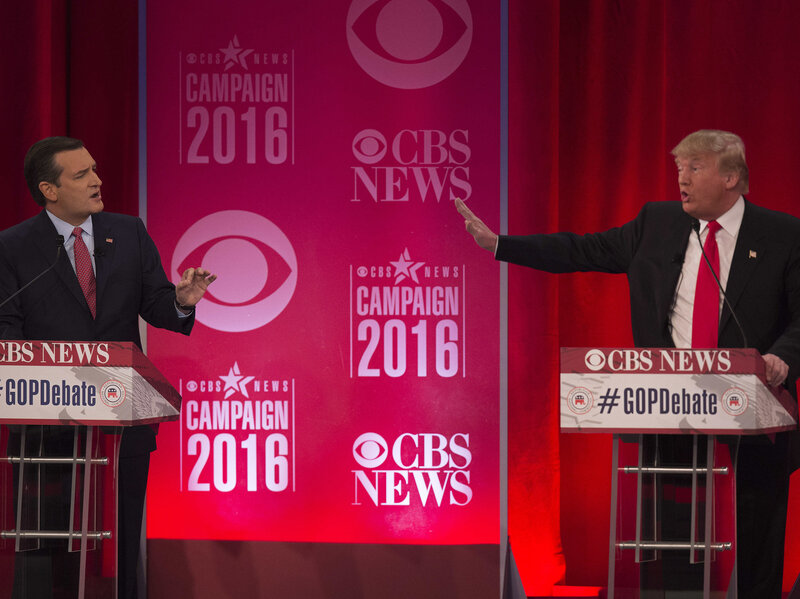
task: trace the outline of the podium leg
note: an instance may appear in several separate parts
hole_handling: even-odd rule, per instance
[[[710,599],[711,587],[711,566],[712,554],[713,530],[712,526],[714,517],[713,502],[714,480],[713,476],[714,454],[716,440],[715,436],[712,435],[707,438],[706,457],[705,519],[704,534],[704,589],[703,593],[704,599]],[[695,495],[693,501],[697,500]]]
[[[16,493],[15,502],[16,506],[15,527],[16,532],[22,530],[22,511],[23,507],[22,503],[23,497],[25,466],[26,449],[27,425],[23,425],[20,434],[20,442],[19,455],[21,459],[17,469]],[[20,552],[20,546],[21,538],[18,533],[15,538],[15,552]]]
[[[118,435],[104,436],[98,427],[44,425],[46,426],[10,427],[0,425],[0,479],[3,501],[0,505],[0,568],[3,574],[0,580],[0,599],[17,599],[63,597],[82,599],[90,597],[116,598],[116,460],[119,444]],[[104,457],[102,444],[106,445]]]
[[[607,595],[608,599],[614,599],[615,581],[616,549],[616,534],[617,524],[616,520],[617,514],[618,486],[619,445],[620,441],[618,434],[614,434],[612,442],[611,486],[610,507],[609,557],[608,572],[608,586]]]
[[[85,447],[85,463],[83,473],[83,499],[81,509],[81,535],[79,580],[78,599],[84,599],[86,587],[86,558],[89,524],[90,487],[92,470],[92,461],[91,461],[94,438],[95,426],[87,427]],[[73,502],[75,496],[73,492]]]
[[[732,571],[735,557],[731,519],[734,512],[733,468],[725,446],[719,446],[717,438],[700,436],[639,436],[638,448],[634,440],[615,435],[612,447],[612,484],[609,543],[608,597],[620,599],[671,598],[736,599]],[[638,449],[638,457],[630,449]]]

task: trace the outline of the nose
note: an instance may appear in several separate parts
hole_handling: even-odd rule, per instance
[[[96,172],[93,173],[94,179],[91,184],[94,186],[100,187],[102,185],[102,181],[99,177]]]

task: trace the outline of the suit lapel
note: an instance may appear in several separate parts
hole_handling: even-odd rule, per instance
[[[115,254],[115,247],[113,231],[112,230],[101,213],[92,216],[94,233],[95,251],[95,261],[98,311],[102,304],[102,300],[107,281],[113,265]]]
[[[664,274],[664,282],[659,303],[662,313],[658,314],[658,322],[669,322],[671,311],[674,303],[677,287],[683,266],[683,262],[691,231],[691,218],[682,213],[676,226],[670,226],[664,234],[664,243],[661,263],[665,265]]]
[[[757,216],[754,212],[752,205],[746,202],[745,209],[734,252],[725,291],[728,301],[731,305],[735,307],[750,278],[764,255],[763,240],[767,232],[759,225]],[[731,317],[731,312],[727,305],[723,305],[719,329],[721,332]]]
[[[44,210],[40,214],[35,223],[36,234],[33,241],[44,257],[47,264],[52,264],[58,245],[56,240],[58,233]],[[74,270],[64,249],[62,248],[58,261],[54,269],[61,281],[77,300],[88,311],[88,305]]]

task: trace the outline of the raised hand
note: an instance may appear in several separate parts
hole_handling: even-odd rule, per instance
[[[468,233],[472,235],[478,245],[487,250],[494,252],[497,244],[497,235],[490,230],[466,205],[461,199],[456,199],[455,204],[456,208],[459,213],[465,220],[465,227]]]
[[[176,299],[178,304],[188,307],[195,306],[203,296],[207,288],[212,282],[216,280],[217,276],[202,268],[188,268],[184,272],[180,281],[176,287]]]

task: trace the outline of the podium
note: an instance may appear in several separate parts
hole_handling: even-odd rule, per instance
[[[562,432],[604,432],[613,434],[609,552],[608,599],[664,597],[665,587],[677,594],[702,591],[703,598],[737,598],[736,561],[736,457],[742,435],[768,435],[797,428],[797,404],[785,388],[773,388],[766,384],[764,363],[758,351],[750,349],[602,348],[561,348],[560,421]]]
[[[0,599],[36,597],[113,598],[117,596],[117,462],[122,429],[134,425],[150,425],[179,418],[181,397],[133,343],[42,341],[0,341],[0,507]]]

